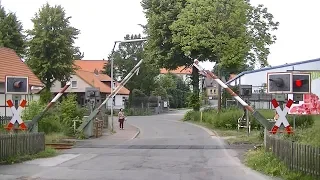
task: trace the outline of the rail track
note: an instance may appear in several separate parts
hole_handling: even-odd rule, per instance
[[[69,149],[73,148],[74,144],[72,143],[46,143],[46,146],[48,146],[54,149],[59,150]]]

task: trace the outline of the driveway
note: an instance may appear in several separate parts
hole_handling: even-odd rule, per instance
[[[129,117],[127,122],[139,128],[140,132],[139,136],[132,140],[115,141],[103,140],[99,140],[100,143],[83,143],[76,148],[65,151],[60,156],[44,160],[37,160],[9,166],[0,166],[0,180],[21,178],[23,176],[29,180],[49,180],[53,179],[62,180],[148,180],[250,180],[260,180],[271,179],[247,168],[241,164],[234,150],[230,149],[216,136],[212,136],[202,128],[186,123],[179,121],[182,118],[185,111],[176,111],[168,114],[140,117]],[[132,128],[129,124],[125,124],[125,130],[116,129],[116,131],[124,132]]]

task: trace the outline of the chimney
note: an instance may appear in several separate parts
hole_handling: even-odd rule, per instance
[[[94,73],[97,77],[99,74],[98,70],[96,69],[95,68]]]

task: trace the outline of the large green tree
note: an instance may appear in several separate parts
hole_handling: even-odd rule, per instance
[[[140,60],[144,58],[144,42],[133,42],[129,43],[120,43],[118,48],[108,59],[113,59],[114,63],[114,78],[117,79],[117,76],[121,81],[125,77]],[[151,94],[155,87],[155,83],[154,79],[159,73],[159,69],[153,65],[148,62],[144,61],[140,66],[138,75],[135,75],[129,80],[125,86],[131,91],[134,89],[138,89],[147,95]],[[111,77],[111,73],[110,68],[111,64],[110,60],[106,64],[103,71]],[[140,34],[136,35],[125,35],[124,40],[136,39],[140,39],[142,38]]]
[[[29,38],[28,44],[29,46],[27,64],[46,86],[48,92],[52,86],[52,85],[55,80],[63,81],[67,81],[74,72],[74,66],[73,66],[75,55],[80,50],[74,46],[74,41],[79,33],[79,30],[71,26],[69,19],[72,17],[67,17],[64,8],[59,5],[55,6],[51,6],[48,4],[43,5],[32,20],[33,24],[34,24],[33,29],[28,31]]]
[[[176,21],[179,14],[184,7],[187,0],[142,0],[141,4],[144,10],[147,20],[147,24],[145,27],[145,31],[148,36],[148,40],[145,48],[147,59],[155,62],[160,67],[170,69],[175,69],[179,66],[190,64],[191,61],[189,57],[185,56],[183,52],[180,47],[175,45],[172,40],[172,32],[168,27],[175,21]]]
[[[181,46],[184,53],[188,53],[192,56],[219,62],[219,67],[236,72],[243,69],[248,64],[252,65],[257,63],[261,64],[268,65],[267,58],[269,54],[269,46],[275,42],[275,36],[271,34],[271,31],[276,30],[279,23],[273,21],[273,17],[262,4],[256,7],[251,5],[249,1],[245,0],[187,0],[187,4],[178,16],[178,19],[169,27],[173,33],[173,41],[177,46]]]
[[[23,28],[22,23],[18,20],[16,15],[13,13],[6,13],[4,7],[0,5],[0,47],[6,47],[15,50],[17,54],[21,57],[24,57],[25,53],[26,46],[25,41],[25,37],[23,34]]]
[[[182,51],[181,47],[173,42],[173,31],[169,28],[178,18],[178,16],[183,8],[185,7],[187,0],[142,0],[141,4],[147,19],[147,25],[143,27],[145,28],[145,32],[148,36],[148,40],[146,44],[145,51],[147,59],[161,68],[171,69],[175,69],[180,66],[187,66],[191,65],[193,61],[190,56],[185,54],[186,53]],[[195,102],[199,95],[199,77],[197,69],[193,68],[192,77],[192,83],[194,92]],[[197,110],[198,106],[193,109]]]

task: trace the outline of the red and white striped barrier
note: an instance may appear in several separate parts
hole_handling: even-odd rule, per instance
[[[243,100],[230,88],[224,83],[215,75],[212,72],[204,70],[203,68],[199,66],[199,62],[198,60],[194,60],[194,62],[193,66],[195,66],[200,72],[204,73],[207,77],[211,77],[212,78],[222,87],[232,96],[243,106],[250,112],[253,113],[254,111],[254,109]]]
[[[287,114],[290,108],[293,103],[293,100],[289,99],[287,103],[286,104],[285,108],[282,110],[278,103],[276,99],[273,99],[272,102],[272,104],[274,107],[279,116],[279,117],[275,124],[270,132],[270,133],[275,134],[278,130],[281,125],[282,124],[283,124],[287,133],[290,134],[292,133],[291,127],[286,117]]]
[[[194,60],[193,66],[195,67],[201,72],[209,78],[211,78],[213,79],[221,86],[242,105],[246,109],[250,112],[252,113],[252,114],[258,121],[260,123],[266,128],[269,130],[270,129],[271,129],[269,121],[258,112],[260,111],[256,111],[247,103],[240,97],[230,88],[224,83],[215,75],[210,71],[206,70],[199,65],[199,61],[198,60]]]
[[[61,90],[51,101],[40,114],[34,117],[29,125],[28,130],[31,132],[33,128],[34,124],[38,122],[49,108],[53,106],[56,102],[63,94],[69,87],[71,84],[70,80],[69,82],[66,83],[66,84]]]
[[[19,123],[19,128],[22,130],[26,130],[27,128],[20,116],[23,108],[25,108],[27,102],[26,100],[22,100],[17,110],[16,108],[15,108],[12,101],[10,100],[8,100],[7,103],[10,108],[12,112],[12,118],[9,123],[7,127],[6,128],[7,130],[11,130],[13,128],[16,121]]]

